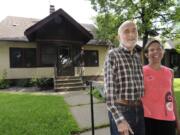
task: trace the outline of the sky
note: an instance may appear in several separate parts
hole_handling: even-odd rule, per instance
[[[97,13],[91,8],[91,5],[89,0],[0,0],[0,21],[4,19],[7,16],[15,16],[22,17],[33,18],[42,19],[49,15],[49,5],[51,4],[55,6],[55,10],[61,8],[77,21],[80,23],[87,23],[94,24],[94,17]]]

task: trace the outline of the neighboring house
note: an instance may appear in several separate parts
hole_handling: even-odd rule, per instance
[[[77,22],[63,10],[59,9],[51,14],[45,18],[41,20],[34,19],[30,18],[14,17],[10,16],[5,18],[0,24],[0,73],[7,72],[7,79],[17,79],[40,78],[53,78],[55,74],[59,76],[83,76],[86,78],[98,77],[102,78],[103,72],[103,65],[106,53],[110,44],[92,39],[95,31],[95,26],[88,24],[80,24]]]
[[[175,46],[176,45],[180,45],[180,42],[176,41],[178,42],[174,43],[170,40],[169,40],[164,44],[165,52],[164,58],[163,60],[163,64],[173,69],[175,74],[175,77],[180,77],[180,54],[176,51]]]

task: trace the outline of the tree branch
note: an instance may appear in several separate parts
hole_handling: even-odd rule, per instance
[[[133,0],[130,0],[130,1],[135,7],[139,14],[141,15],[141,11],[140,11],[138,6],[136,5],[138,4],[134,4]]]

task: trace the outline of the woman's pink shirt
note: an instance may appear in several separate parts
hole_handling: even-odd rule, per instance
[[[147,65],[143,67],[144,79],[145,94],[143,98],[142,99],[144,110],[144,116],[150,118],[161,120],[165,120],[170,121],[175,120],[175,116],[173,106],[174,100],[173,102],[172,91],[172,73],[170,69],[164,66],[162,66],[160,70],[155,70],[149,66]]]

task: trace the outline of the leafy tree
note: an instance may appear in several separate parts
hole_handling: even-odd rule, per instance
[[[176,45],[176,49],[179,54],[180,54],[180,44],[178,45]]]
[[[143,39],[143,48],[146,43],[150,35],[151,36],[156,36],[159,34],[167,38],[172,38],[177,35],[176,31],[178,30],[173,28],[174,24],[180,20],[180,10],[178,1],[174,0],[90,0],[92,5],[92,7],[98,14],[96,18],[96,24],[98,28],[97,31],[97,37],[103,39],[107,40],[111,40],[113,43],[117,43],[117,39],[116,37],[118,28],[121,23],[126,20],[132,19],[136,20],[139,30],[140,37]]]
[[[105,15],[101,15],[101,14],[96,17],[96,22],[97,22],[96,24],[98,28],[97,31],[97,37],[106,41],[107,40],[109,40],[115,44],[118,44],[117,35],[117,29],[122,21],[122,17],[121,19],[119,16],[111,14],[112,13],[109,13]]]
[[[180,54],[180,37],[179,39],[175,39],[174,42],[176,50],[176,52]]]

